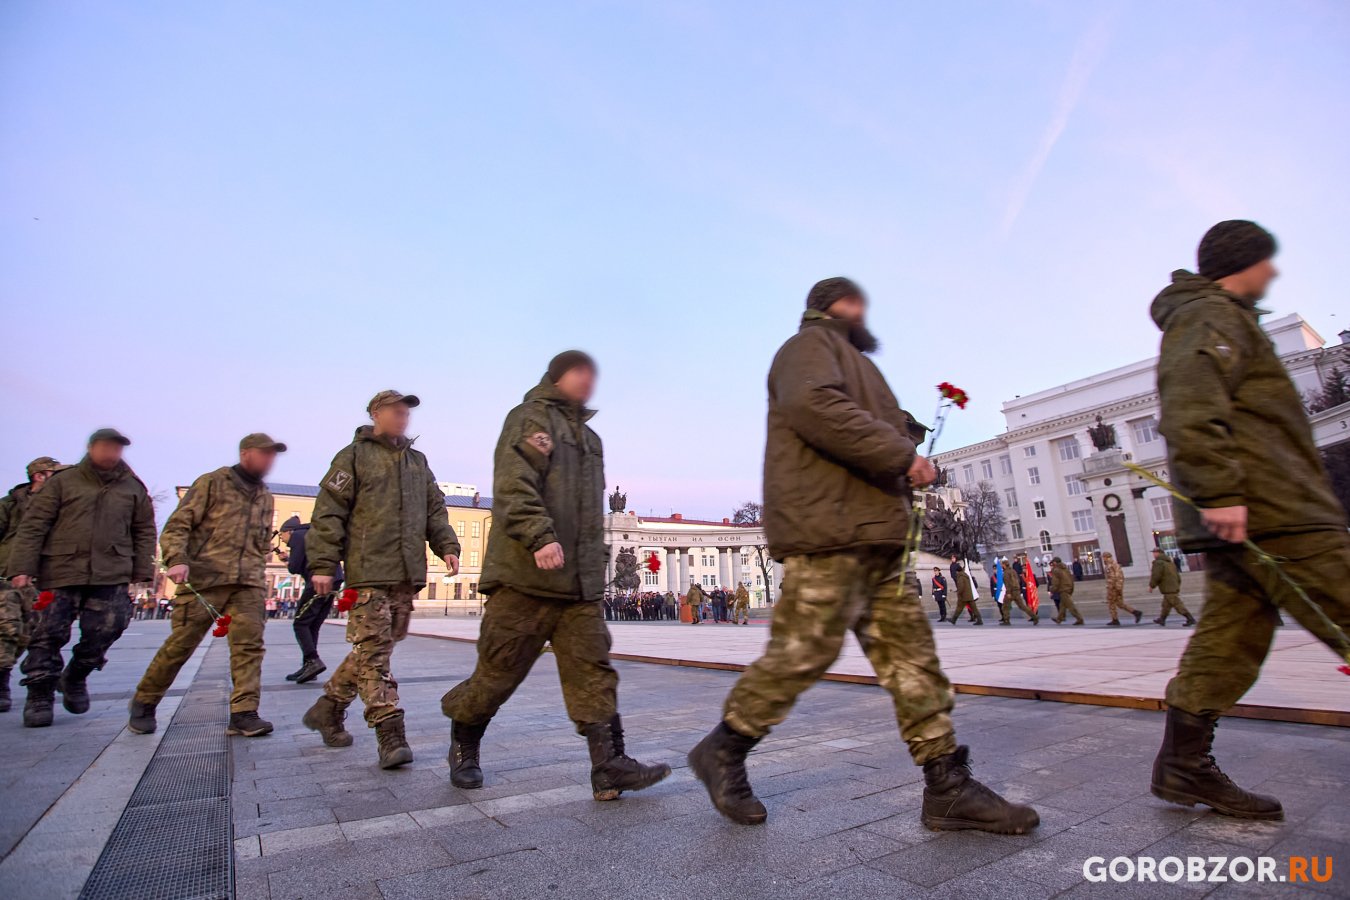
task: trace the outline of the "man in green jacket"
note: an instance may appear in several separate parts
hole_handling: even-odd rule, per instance
[[[395,768],[414,760],[405,735],[404,715],[390,667],[394,645],[406,637],[415,596],[426,585],[426,546],[445,562],[450,576],[458,573],[460,546],[449,520],[444,497],[424,456],[407,436],[411,410],[421,402],[417,397],[386,389],[375,396],[366,407],[373,425],[358,427],[353,442],[335,456],[319,487],[306,548],[314,591],[321,596],[332,591],[339,564],[344,566],[347,589],[354,597],[347,624],[347,639],[353,647],[324,686],[324,694],[303,716],[303,724],[319,732],[328,747],[349,747],[353,739],[343,726],[346,708],[359,694],[365,706],[365,722],[376,731],[381,768]]]
[[[690,610],[691,614],[691,624],[697,625],[702,623],[702,609],[705,602],[704,595],[700,585],[692,582],[686,594],[686,603]]]
[[[1034,625],[1038,625],[1039,618],[1037,613],[1032,611],[1026,603],[1023,593],[1023,589],[1020,577],[1017,570],[1008,557],[1004,556],[1001,561],[1004,581],[1004,595],[1000,613],[1001,617],[1000,625],[1011,625],[1011,609],[1015,604]]]
[[[1223,774],[1211,754],[1216,720],[1241,698],[1255,681],[1270,647],[1281,607],[1333,648],[1337,640],[1324,621],[1350,630],[1350,541],[1345,510],[1334,493],[1313,438],[1301,396],[1260,324],[1263,311],[1257,306],[1277,272],[1272,262],[1277,247],[1273,236],[1254,222],[1235,220],[1218,223],[1206,233],[1198,248],[1198,275],[1179,270],[1152,303],[1151,315],[1163,334],[1158,367],[1160,430],[1167,440],[1171,478],[1177,491],[1189,499],[1176,502],[1178,539],[1183,550],[1205,553],[1206,596],[1200,619],[1166,691],[1168,711],[1163,743],[1153,770],[1152,793],[1183,805],[1206,804],[1221,814],[1256,819],[1282,819],[1279,800],[1242,790]],[[1245,545],[1248,540],[1281,562],[1276,573]],[[1308,601],[1286,585],[1284,577],[1301,588]]]
[[[586,407],[595,387],[596,365],[589,355],[575,350],[562,352],[551,361],[543,379],[506,418],[494,455],[494,513],[497,523],[487,547],[480,588],[488,597],[477,646],[477,666],[470,677],[443,695],[442,710],[453,721],[449,759],[452,784],[469,790],[483,786],[479,744],[488,724],[526,676],[547,642],[553,648],[568,714],[589,744],[593,795],[596,800],[615,800],[623,790],[641,790],[670,775],[668,765],[646,766],[626,756],[617,702],[618,675],[609,661],[610,636],[602,612],[607,556],[603,531],[604,472],[601,440],[587,423],[595,413]]]
[[[958,563],[953,566],[953,574],[957,597],[955,605],[949,622],[954,625],[958,623],[962,612],[969,610],[970,619],[973,625],[982,626],[982,617],[978,609],[972,581],[962,564]]]
[[[28,644],[31,620],[35,618],[33,604],[37,597],[37,590],[30,584],[21,589],[13,587],[7,580],[9,551],[29,502],[51,474],[66,468],[50,457],[39,457],[28,464],[26,471],[28,480],[12,489],[0,502],[0,713],[11,709],[10,676],[13,667]]]
[[[767,810],[750,789],[745,764],[747,753],[786,716],[800,694],[821,678],[840,653],[846,633],[852,630],[894,702],[899,727],[914,762],[924,768],[925,785],[921,820],[932,829],[976,829],[1002,833],[1026,833],[1040,821],[1032,808],[1009,803],[971,777],[968,749],[957,745],[951,720],[952,692],[938,659],[932,633],[912,579],[904,578],[913,489],[935,481],[936,468],[916,450],[926,430],[902,409],[869,354],[878,346],[865,325],[866,299],[860,287],[845,277],[817,282],[809,293],[800,330],[777,352],[768,377],[769,406],[764,471],[764,521],[769,554],[784,564],[785,574],[765,653],[746,670],[726,699],[721,722],[688,754],[689,767],[704,784],[716,809],[733,821],[749,825],[767,820]]]
[[[124,631],[133,613],[128,583],[151,581],[154,571],[155,525],[152,501],[144,485],[121,457],[130,440],[112,428],[103,428],[91,435],[86,455],[78,465],[51,474],[42,490],[32,496],[11,548],[8,566],[13,586],[22,590],[32,585],[55,594],[51,604],[39,613],[22,667],[28,692],[24,713],[25,727],[44,727],[52,724],[54,691],[61,690],[66,711],[79,715],[89,710],[87,675],[106,664],[106,652]],[[77,619],[81,636],[64,670],[61,652]]]
[[[1065,619],[1071,615],[1075,618],[1074,626],[1084,625],[1085,621],[1075,604],[1073,596],[1076,585],[1073,575],[1060,557],[1053,557],[1050,576],[1050,589],[1053,594],[1057,594],[1059,599],[1059,610],[1057,614],[1052,620],[1056,624],[1062,624]]]
[[[1150,575],[1149,589],[1150,593],[1155,589],[1161,590],[1162,603],[1159,617],[1153,620],[1155,624],[1165,627],[1168,615],[1173,610],[1184,616],[1184,627],[1194,626],[1197,622],[1180,598],[1181,579],[1176,564],[1166,556],[1161,548],[1153,548],[1154,557]]]
[[[272,550],[273,496],[264,481],[285,445],[261,433],[252,433],[239,442],[239,463],[202,475],[189,488],[166,523],[160,537],[160,549],[169,580],[178,585],[171,617],[171,632],[149,664],[130,702],[129,731],[146,735],[156,730],[155,709],[178,673],[216,621],[216,615],[230,617],[226,627],[233,685],[227,734],[254,737],[270,733],[273,725],[259,717],[267,582],[264,571]]]

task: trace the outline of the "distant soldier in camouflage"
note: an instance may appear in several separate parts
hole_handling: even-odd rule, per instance
[[[702,620],[702,610],[706,601],[701,587],[696,583],[692,583],[689,588],[686,594],[686,603],[691,613],[691,624],[701,624]]]
[[[131,582],[148,582],[153,578],[156,531],[152,501],[145,487],[121,457],[130,439],[107,427],[91,435],[86,455],[78,465],[54,473],[31,498],[9,552],[10,583],[21,590],[35,584],[38,589],[54,591],[54,601],[37,615],[22,668],[28,692],[24,713],[25,727],[44,727],[52,724],[54,691],[62,691],[64,708],[73,715],[88,712],[90,702],[86,682],[89,673],[106,665],[106,652],[121,635],[131,619],[133,605],[127,588]],[[70,663],[63,668],[62,650],[77,619],[80,625],[80,639],[72,649]]]
[[[7,581],[9,551],[29,502],[51,474],[66,468],[50,457],[40,457],[27,464],[28,480],[12,489],[0,502],[0,713],[11,709],[10,677],[11,671],[28,644],[31,621],[37,616],[32,606],[38,593],[32,584],[19,588],[14,587]]]
[[[551,360],[544,377],[507,416],[494,454],[494,513],[497,523],[488,546],[479,589],[488,595],[477,647],[477,664],[471,676],[442,696],[442,710],[452,721],[449,761],[452,784],[463,789],[481,788],[480,742],[490,721],[525,678],[547,643],[551,646],[557,664],[566,710],[590,748],[592,796],[599,801],[616,800],[623,791],[638,791],[662,780],[671,772],[669,765],[645,765],[625,755],[623,726],[617,708],[618,675],[608,658],[611,640],[602,612],[607,555],[604,539],[604,481],[602,444],[587,423],[595,413],[586,407],[595,387],[596,365],[588,354],[567,350]]]
[[[1110,619],[1109,625],[1118,627],[1121,623],[1118,618],[1118,610],[1122,609],[1128,613],[1134,615],[1136,625],[1141,621],[1143,613],[1129,605],[1124,598],[1125,576],[1122,568],[1110,552],[1103,552],[1102,559],[1105,577],[1107,606]]]
[[[733,624],[749,625],[749,608],[750,602],[749,593],[744,583],[737,585],[734,596]]]
[[[1350,629],[1350,547],[1346,511],[1333,491],[1304,410],[1303,399],[1260,324],[1259,302],[1276,275],[1274,236],[1253,222],[1237,220],[1215,224],[1199,243],[1197,275],[1180,270],[1152,303],[1152,317],[1163,333],[1158,368],[1160,430],[1167,440],[1170,475],[1177,490],[1192,502],[1176,504],[1178,542],[1186,552],[1205,552],[1206,600],[1198,623],[1166,691],[1167,719],[1162,745],[1154,765],[1151,790],[1159,798],[1189,806],[1201,803],[1226,816],[1279,820],[1284,814],[1279,800],[1242,790],[1219,769],[1212,752],[1216,722],[1254,683],[1270,648],[1281,607],[1327,644],[1336,642],[1322,618],[1280,578],[1288,577],[1341,629]],[[1247,539],[1281,560],[1278,574],[1243,545]]]
[[[973,584],[963,565],[957,562],[953,567],[953,575],[957,597],[949,622],[953,625],[957,624],[963,612],[968,611],[973,625],[982,626],[982,617],[978,609]]]
[[[230,616],[227,632],[233,688],[227,734],[255,737],[271,733],[273,725],[259,717],[267,584],[265,569],[272,550],[273,496],[264,481],[285,445],[262,433],[252,433],[239,442],[239,463],[214,470],[195,480],[167,521],[160,536],[160,548],[168,579],[178,586],[170,619],[171,632],[149,664],[130,702],[128,730],[145,735],[156,731],[156,707],[180,671],[215,622],[207,603],[222,616]]]
[[[1185,605],[1180,596],[1181,582],[1180,574],[1175,563],[1167,557],[1161,548],[1154,548],[1153,553],[1154,557],[1150,574],[1149,591],[1157,589],[1163,594],[1160,615],[1152,621],[1159,626],[1165,626],[1169,613],[1174,610],[1184,617],[1183,627],[1195,626],[1196,621]]]
[[[764,522],[770,555],[783,562],[785,573],[766,651],[738,680],[726,700],[721,721],[687,756],[692,772],[705,784],[715,809],[742,825],[765,822],[768,811],[750,787],[744,760],[756,744],[787,716],[798,696],[822,677],[840,653],[846,634],[852,630],[893,700],[898,724],[913,761],[923,767],[925,784],[921,821],[932,829],[976,829],[1000,833],[1026,833],[1040,822],[1034,809],[1009,803],[972,778],[967,748],[957,746],[950,715],[954,703],[913,578],[903,578],[913,489],[934,482],[937,470],[915,448],[927,430],[903,410],[868,355],[878,344],[864,325],[866,302],[862,289],[846,278],[830,278],[811,288],[800,329],[777,353],[768,376],[769,408],[764,470]]]
[[[1074,626],[1084,625],[1085,621],[1075,604],[1073,596],[1076,585],[1073,575],[1060,557],[1054,557],[1052,561],[1049,586],[1052,593],[1059,596],[1059,611],[1052,621],[1056,624],[1061,624],[1071,614],[1075,619]]]
[[[1039,618],[1037,613],[1031,610],[1024,599],[1021,579],[1016,568],[1006,556],[1002,560],[1002,569],[1004,582],[1004,595],[1000,610],[1001,618],[1000,625],[1010,625],[1011,610],[1015,604],[1034,625],[1038,625]]]
[[[390,671],[393,647],[407,635],[414,597],[426,584],[427,546],[446,563],[449,576],[458,573],[460,544],[449,522],[445,499],[424,456],[407,436],[411,409],[421,404],[418,397],[389,390],[378,393],[366,407],[373,424],[358,428],[352,443],[338,453],[321,483],[305,545],[315,594],[332,593],[339,566],[344,563],[347,590],[356,590],[356,601],[348,616],[347,639],[353,647],[324,686],[324,693],[303,716],[303,724],[320,733],[327,747],[348,747],[354,740],[344,727],[345,710],[359,694],[365,706],[365,722],[376,731],[380,767],[393,768],[412,762],[396,682]]]

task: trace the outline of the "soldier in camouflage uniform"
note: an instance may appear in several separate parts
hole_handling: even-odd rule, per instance
[[[691,624],[701,624],[702,620],[702,611],[705,601],[703,592],[700,586],[696,583],[692,583],[686,594],[686,603],[690,610],[691,614]]]
[[[1136,625],[1141,621],[1143,613],[1129,605],[1124,598],[1125,575],[1122,568],[1110,552],[1103,552],[1102,559],[1106,584],[1106,597],[1111,626],[1120,626],[1117,610],[1122,609],[1134,616]]]
[[[175,594],[170,633],[145,671],[130,702],[129,731],[148,735],[156,730],[155,708],[215,621],[206,604],[230,619],[227,629],[233,686],[227,734],[254,737],[271,733],[273,725],[258,716],[263,662],[266,588],[265,568],[270,555],[274,500],[264,481],[285,445],[260,432],[244,436],[239,445],[239,463],[204,474],[192,484],[166,522],[159,541],[168,578],[180,587]]]
[[[1199,244],[1199,274],[1179,271],[1152,303],[1152,317],[1163,333],[1158,368],[1160,430],[1167,440],[1170,473],[1176,489],[1190,501],[1176,503],[1178,542],[1186,552],[1205,552],[1206,599],[1201,616],[1166,692],[1167,724],[1151,781],[1154,795],[1188,806],[1201,803],[1224,815],[1277,820],[1284,814],[1279,800],[1242,790],[1219,769],[1212,752],[1216,721],[1254,684],[1272,643],[1280,606],[1319,639],[1335,647],[1337,639],[1317,612],[1282,580],[1288,578],[1341,629],[1350,629],[1350,544],[1345,510],[1334,492],[1314,440],[1300,394],[1260,324],[1259,302],[1277,273],[1272,261],[1277,246],[1272,235],[1253,222],[1234,220],[1214,225]],[[1244,545],[1247,540],[1280,560],[1278,573]]]
[[[1052,621],[1056,624],[1061,624],[1070,615],[1075,616],[1074,626],[1084,625],[1085,621],[1076,606],[1073,596],[1076,585],[1073,575],[1060,557],[1053,557],[1050,576],[1050,591],[1059,596],[1059,611]]]
[[[1021,579],[1016,569],[1006,556],[1002,560],[1002,568],[1004,580],[1004,597],[1001,606],[1001,616],[1000,625],[1010,625],[1011,609],[1015,604],[1034,625],[1038,625],[1039,618],[1037,614],[1031,610],[1024,599]]]
[[[949,623],[954,625],[958,623],[962,613],[968,610],[973,625],[979,626],[983,624],[981,613],[979,612],[972,582],[963,565],[956,563],[953,567],[953,575],[957,596]]]
[[[587,423],[595,413],[586,407],[594,388],[596,365],[588,354],[566,350],[551,361],[543,378],[507,416],[494,455],[494,513],[497,523],[487,549],[480,588],[488,597],[477,646],[477,664],[472,676],[443,695],[442,710],[453,722],[448,762],[453,785],[470,790],[483,786],[479,747],[488,724],[525,678],[547,643],[555,656],[568,715],[589,744],[593,798],[604,802],[654,784],[671,774],[669,765],[645,765],[625,755],[623,726],[617,710],[618,675],[609,660],[610,635],[601,610],[607,558],[603,529],[603,453],[600,439]]]
[[[744,583],[737,585],[734,596],[733,624],[749,625],[749,593]]]
[[[396,768],[412,761],[395,679],[390,672],[393,646],[407,635],[414,597],[426,584],[426,547],[445,561],[450,576],[458,573],[460,544],[449,522],[445,499],[424,456],[406,435],[412,408],[421,404],[418,397],[388,390],[375,395],[366,408],[373,425],[358,427],[353,442],[338,453],[321,483],[305,545],[314,589],[320,595],[332,592],[338,566],[345,562],[346,590],[357,592],[347,623],[347,639],[353,648],[324,686],[324,694],[303,716],[304,725],[319,732],[328,747],[347,747],[354,741],[343,725],[346,708],[359,694],[365,706],[365,722],[376,731],[381,768]]]
[[[764,521],[769,553],[784,564],[785,574],[765,653],[744,672],[726,699],[721,721],[687,756],[692,772],[703,782],[716,809],[736,823],[765,822],[768,812],[750,788],[744,760],[753,747],[786,717],[799,695],[822,677],[840,653],[846,633],[853,632],[893,700],[898,724],[913,761],[924,769],[925,786],[921,820],[932,829],[977,829],[1000,833],[1026,833],[1040,821],[1032,808],[1008,803],[971,776],[968,749],[957,745],[950,716],[953,700],[913,578],[903,579],[913,488],[933,483],[937,471],[916,449],[926,430],[899,406],[878,368],[867,356],[878,345],[864,325],[866,302],[861,288],[846,278],[831,278],[812,287],[800,330],[777,352],[768,377],[769,406],[764,471]]]
[[[152,501],[144,485],[121,458],[129,439],[107,427],[91,435],[86,456],[78,465],[51,474],[41,490],[31,497],[9,552],[10,583],[21,590],[31,585],[54,592],[53,602],[38,614],[22,666],[28,693],[24,713],[25,727],[45,727],[52,724],[54,692],[60,689],[66,711],[79,715],[89,710],[88,675],[106,664],[106,652],[124,631],[133,614],[128,583],[151,581],[154,571],[155,525]],[[78,619],[81,638],[72,649],[70,664],[63,668],[61,649],[69,640],[72,626]]]
[[[1160,616],[1153,620],[1155,624],[1165,627],[1168,614],[1174,610],[1184,616],[1183,627],[1191,627],[1197,622],[1180,598],[1181,578],[1176,564],[1165,555],[1161,548],[1153,548],[1154,558],[1150,574],[1149,591],[1160,590],[1162,597]]]
[[[52,473],[66,468],[50,457],[40,457],[27,464],[28,480],[12,489],[0,502],[0,713],[11,709],[10,674],[19,657],[27,647],[31,622],[36,616],[33,605],[38,593],[32,584],[19,588],[14,587],[7,581],[9,550],[30,500]]]

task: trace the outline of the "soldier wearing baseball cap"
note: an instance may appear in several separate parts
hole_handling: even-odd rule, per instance
[[[400,403],[409,408],[414,408],[420,405],[420,399],[415,395],[403,394],[395,390],[385,390],[376,394],[369,403],[367,407],[367,413],[373,416],[378,410],[386,406]]]
[[[273,440],[269,435],[262,433],[252,433],[242,438],[239,444],[240,451],[252,449],[270,451],[278,453],[287,451],[287,444]]]
[[[90,437],[88,443],[91,445],[102,442],[109,442],[118,444],[124,447],[131,445],[130,439],[120,433],[117,429],[109,427],[105,427],[97,430]]]

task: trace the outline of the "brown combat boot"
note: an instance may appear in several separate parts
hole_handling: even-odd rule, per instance
[[[470,726],[452,720],[451,742],[448,757],[451,781],[454,786],[464,789],[477,789],[483,786],[483,775],[479,760],[481,738],[485,732],[488,723]]]
[[[23,713],[23,727],[47,727],[52,724],[55,687],[55,679],[46,679],[27,684],[27,696]]]
[[[69,712],[77,715],[86,713],[90,707],[90,699],[87,689],[86,679],[92,668],[72,660],[63,671],[59,678],[57,688],[62,695],[63,707]]]
[[[585,725],[582,731],[587,740],[592,764],[591,778],[594,800],[603,801],[616,800],[623,791],[638,791],[654,785],[671,774],[670,766],[664,763],[652,765],[643,764],[627,756],[625,752],[621,719],[617,713],[608,722]]]
[[[690,751],[687,758],[691,771],[704,785],[715,808],[726,817],[737,823],[750,825],[763,823],[767,818],[766,806],[753,794],[745,767],[746,756],[760,740],[737,732],[723,721]]]
[[[413,761],[413,754],[406,740],[403,713],[398,713],[379,722],[375,725],[379,755],[379,766],[383,769],[397,768]]]
[[[320,733],[326,746],[337,748],[350,747],[354,741],[352,735],[346,731],[344,725],[346,706],[338,703],[324,694],[318,698],[315,703],[303,716],[302,723],[308,728]]]
[[[935,831],[962,830],[977,830],[1001,834],[1025,834],[1038,826],[1040,817],[1032,807],[1009,802],[972,777],[969,765],[969,749],[961,745],[956,751],[924,764],[925,787],[921,817],[924,826]]]
[[[1236,785],[1218,766],[1212,754],[1212,747],[1217,718],[1194,715],[1175,708],[1168,708],[1163,743],[1154,764],[1151,791],[1156,797],[1185,806],[1204,804],[1223,815],[1249,819],[1283,820],[1283,807],[1277,799],[1249,792]]]

